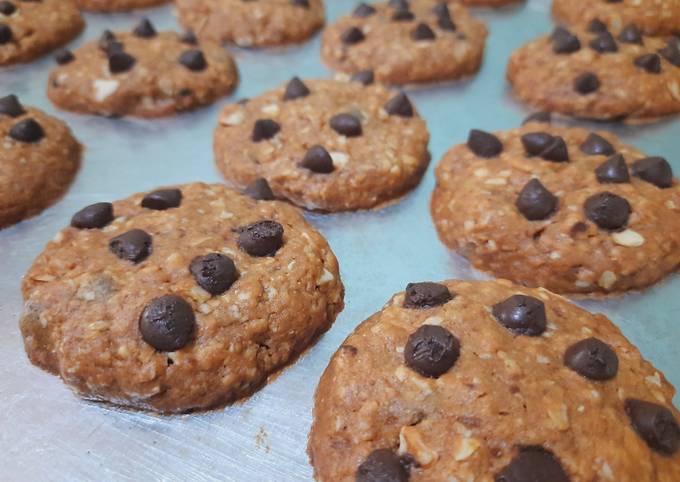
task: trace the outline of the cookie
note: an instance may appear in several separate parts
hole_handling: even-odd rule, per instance
[[[79,168],[82,148],[65,123],[37,109],[22,105],[14,94],[0,98],[0,136],[2,140],[0,152],[0,229],[37,214],[56,201],[67,191]]]
[[[643,36],[635,26],[628,26],[617,33],[610,32],[600,22],[594,22],[586,28],[565,29],[559,26],[550,36],[531,41],[511,54],[507,70],[507,77],[518,97],[535,108],[556,112],[564,115],[604,120],[614,120],[624,118],[648,120],[680,112],[680,38],[665,39]]]
[[[76,2],[80,8],[90,11],[103,12],[107,12],[126,11],[141,8],[147,8],[163,4],[168,2],[168,0],[76,0]]]
[[[0,66],[30,61],[71,41],[83,30],[85,24],[78,9],[72,0],[0,0]]]
[[[651,285],[680,267],[680,185],[673,175],[669,164],[663,157],[649,156],[632,146],[624,144],[611,134],[530,122],[521,128],[493,134],[477,130],[471,131],[467,143],[455,146],[445,154],[436,169],[436,186],[431,203],[431,212],[440,238],[448,246],[468,258],[476,268],[530,286],[542,286],[553,291],[568,294],[597,295],[622,292]]]
[[[322,236],[305,221],[298,210],[284,203],[253,200],[223,186],[197,183],[136,194],[123,201],[97,203],[81,209],[37,258],[22,282],[25,307],[20,323],[27,353],[33,364],[60,376],[69,387],[86,399],[166,413],[211,408],[251,393],[328,329],[343,305],[343,289],[335,256]]]
[[[367,209],[397,198],[418,184],[429,162],[427,147],[429,136],[425,122],[417,113],[414,106],[405,94],[391,92],[379,85],[363,84],[372,80],[371,72],[362,72],[356,81],[295,79],[248,102],[225,106],[220,116],[214,137],[214,149],[217,167],[230,183],[243,188],[256,181],[265,182],[273,195],[311,210],[336,211]]]
[[[501,7],[521,3],[525,0],[459,0],[464,5],[474,7]]]
[[[175,4],[180,22],[184,27],[194,32],[200,38],[216,42],[228,42],[243,47],[270,47],[303,42],[308,39],[323,26],[325,17],[322,0],[256,0],[252,1],[232,0],[176,0]]]
[[[601,481],[640,481],[673,482],[680,480],[680,414],[671,402],[675,391],[660,372],[656,370],[604,315],[590,313],[543,289],[522,288],[505,281],[474,282],[448,281],[441,283],[413,283],[392,298],[383,309],[359,325],[335,353],[316,390],[313,424],[308,449],[317,480],[340,482],[406,481],[555,482]]]
[[[51,101],[60,108],[76,112],[113,116],[161,117],[192,109],[209,104],[231,92],[238,82],[238,73],[234,62],[230,55],[217,44],[197,42],[193,35],[179,34],[172,32],[157,32],[149,20],[143,20],[130,32],[112,33],[106,30],[99,40],[87,43],[73,52],[61,51],[56,57],[57,66],[50,72],[47,94]]]
[[[477,72],[482,60],[487,32],[485,25],[472,17],[466,9],[456,3],[413,2],[404,1],[373,4],[359,4],[352,13],[341,18],[324,29],[322,40],[321,55],[327,67],[350,74],[365,70],[372,70],[377,81],[393,84],[404,84],[430,82],[457,79]]]
[[[618,30],[629,24],[633,23],[647,34],[652,35],[672,35],[680,31],[680,4],[675,0],[552,0],[552,11],[556,20],[561,23],[577,25],[586,25],[596,18],[611,28]]]

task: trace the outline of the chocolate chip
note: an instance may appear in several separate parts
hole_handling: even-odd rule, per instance
[[[252,142],[259,142],[263,140],[267,140],[273,138],[281,129],[280,125],[273,120],[269,119],[258,119],[254,124],[253,130],[251,136]]]
[[[329,122],[330,127],[339,134],[349,137],[354,137],[362,135],[362,129],[361,122],[358,118],[351,114],[345,113],[341,113],[332,117]]]
[[[152,23],[146,17],[140,21],[138,25],[134,28],[133,33],[136,37],[145,38],[150,38],[155,37],[157,33]]]
[[[540,336],[546,329],[547,321],[544,303],[539,299],[532,297],[518,294],[510,297],[492,307],[492,314],[500,324],[515,334],[529,336]]]
[[[658,54],[650,53],[637,57],[634,61],[634,65],[641,68],[650,73],[657,74],[661,73],[661,58]]]
[[[607,230],[617,230],[623,227],[627,224],[631,211],[630,205],[626,199],[610,192],[602,192],[589,197],[584,204],[585,213],[588,218],[601,228]]]
[[[103,51],[108,54],[115,52],[119,52],[123,50],[123,46],[121,42],[117,42],[115,35],[109,30],[105,30],[100,37],[98,44],[99,48]]]
[[[25,110],[19,101],[17,95],[11,94],[0,98],[0,115],[6,115],[10,117],[18,117],[24,114]]]
[[[414,113],[412,105],[407,95],[401,92],[389,100],[384,106],[385,111],[390,115],[398,116],[403,117],[412,117]]]
[[[601,136],[595,133],[590,133],[586,140],[580,146],[581,151],[590,155],[611,155],[616,152],[612,144]]]
[[[166,295],[151,300],[142,311],[139,320],[139,328],[143,340],[157,350],[169,352],[183,348],[191,341],[195,328],[195,316],[192,306],[182,298],[174,295]]]
[[[352,14],[354,17],[363,18],[368,17],[376,13],[376,9],[370,5],[365,3],[361,3],[353,10]]]
[[[202,71],[207,67],[207,63],[204,55],[202,51],[198,49],[191,49],[183,52],[179,57],[178,61],[187,68],[192,71]]]
[[[238,277],[237,269],[232,259],[220,253],[209,253],[209,254],[197,257],[192,260],[190,264],[189,269],[197,284],[209,293],[213,295],[219,295],[228,290]]]
[[[266,179],[262,178],[258,178],[247,186],[245,190],[245,194],[254,199],[259,200],[274,200],[275,197]]]
[[[40,141],[45,135],[43,128],[38,122],[31,118],[29,118],[18,122],[10,129],[9,134],[10,137],[18,141],[28,143],[34,143]]]
[[[680,67],[680,47],[678,39],[672,39],[668,41],[666,46],[657,52],[669,62],[677,67]]]
[[[239,234],[237,242],[239,247],[249,255],[258,257],[273,256],[283,244],[283,237],[284,229],[282,225],[275,221],[271,220],[262,220],[239,229]]]
[[[523,188],[516,199],[516,206],[522,215],[527,219],[532,221],[537,220],[543,220],[551,216],[557,208],[558,204],[558,198],[548,191],[538,179],[534,178],[529,181]]]
[[[0,14],[6,15],[7,16],[12,15],[16,10],[16,6],[15,8],[14,4],[9,1],[5,0],[1,1],[0,2]]]
[[[569,477],[562,466],[553,453],[539,446],[529,446],[521,449],[519,454],[514,457],[509,464],[500,471],[494,478],[494,482],[570,482]]]
[[[65,65],[75,60],[75,57],[71,51],[67,49],[61,49],[56,52],[54,57],[57,64],[60,65]]]
[[[553,52],[557,54],[569,54],[578,51],[581,47],[579,39],[569,31],[562,27],[557,27],[552,34],[551,39]]]
[[[545,132],[532,132],[521,136],[521,141],[526,152],[530,156],[539,156],[554,140],[554,136]]]
[[[114,219],[113,208],[113,204],[106,202],[99,202],[87,206],[74,214],[71,220],[71,226],[80,229],[98,229],[106,226]]]
[[[539,153],[539,156],[545,160],[556,162],[568,162],[569,160],[568,148],[563,138],[559,136],[554,136],[552,140],[543,151]]]
[[[283,97],[283,101],[292,100],[308,96],[311,93],[307,86],[303,83],[301,79],[297,77],[293,77],[288,83],[285,89]]]
[[[600,33],[599,32],[598,36],[589,43],[590,48],[598,52],[603,53],[609,53],[618,51],[618,47],[616,42],[614,38],[609,31],[604,31]]]
[[[622,29],[618,37],[618,41],[625,43],[643,45],[642,32],[634,25],[628,25]]]
[[[146,232],[140,229],[133,229],[110,240],[109,245],[110,251],[122,260],[130,261],[136,264],[147,258],[152,253],[152,237]]]
[[[595,171],[597,180],[601,183],[626,183],[630,182],[629,172],[623,155],[619,154],[616,154],[595,169]]]
[[[410,9],[409,1],[407,0],[389,0],[388,2],[388,6],[395,9],[406,10]]]
[[[415,40],[433,40],[437,37],[434,32],[427,24],[423,23],[419,23],[416,27],[411,33],[411,37]]]
[[[12,40],[13,36],[12,30],[11,30],[10,26],[4,23],[0,23],[0,45],[8,43]]]
[[[430,308],[444,304],[453,299],[454,295],[450,291],[447,286],[438,283],[430,282],[419,282],[417,283],[409,283],[406,288],[403,306],[407,308],[415,309],[420,308]]]
[[[499,139],[494,135],[490,133],[476,129],[472,129],[469,133],[467,145],[470,150],[478,156],[486,158],[491,158],[500,154],[503,150],[503,145]]]
[[[112,74],[125,72],[129,70],[133,67],[136,62],[134,57],[122,51],[119,51],[110,53],[108,59],[109,69]]]
[[[452,19],[448,6],[446,2],[441,2],[434,6],[433,11],[437,18],[437,23],[440,28],[444,30],[451,31],[455,31],[457,27],[456,26]]]
[[[353,26],[344,31],[341,35],[341,40],[343,44],[347,45],[351,45],[359,43],[363,41],[365,37],[362,31],[357,27]]]
[[[295,6],[301,7],[307,9],[311,8],[310,7],[310,5],[309,0],[290,0],[291,4]]]
[[[386,449],[377,449],[370,453],[368,456],[359,466],[356,473],[355,482],[408,482],[409,478],[409,473],[401,458],[396,455],[392,450]]]
[[[321,173],[325,174],[333,172],[334,168],[333,162],[331,157],[327,150],[322,145],[313,145],[306,153],[300,164],[300,166],[316,173]]]
[[[668,456],[675,454],[680,446],[680,428],[671,411],[665,407],[654,403],[636,399],[627,399],[625,403],[625,410],[630,419],[633,427],[637,433],[651,449]]]
[[[670,188],[673,184],[673,174],[670,164],[662,157],[654,156],[635,161],[632,165],[632,174],[635,176],[660,188]]]
[[[589,24],[588,25],[587,30],[592,33],[598,33],[602,32],[607,31],[607,26],[601,21],[599,19],[595,18],[596,19],[591,20]]]
[[[403,21],[410,21],[414,20],[415,16],[410,10],[406,9],[399,9],[394,12],[394,13],[391,18],[393,22],[394,21],[400,22]]]
[[[546,123],[550,124],[552,119],[551,113],[546,111],[540,111],[531,114],[527,117],[526,117],[522,123],[523,125],[531,122]]]
[[[180,189],[163,189],[154,191],[145,195],[141,202],[141,206],[148,209],[157,210],[165,210],[177,207],[181,204],[182,196]]]
[[[616,376],[619,364],[617,355],[610,346],[598,339],[592,337],[580,341],[570,346],[566,351],[564,355],[564,364],[571,369],[580,375],[586,378],[599,381],[612,379]]]
[[[180,42],[191,45],[195,45],[199,42],[195,34],[191,31],[186,31],[180,35]]]
[[[374,81],[374,76],[373,71],[369,70],[363,70],[356,73],[352,75],[350,80],[358,82],[364,85],[371,85]]]
[[[407,366],[423,376],[431,378],[438,378],[452,368],[460,355],[460,341],[446,329],[440,326],[426,324],[421,326],[410,335],[404,348],[404,359]]]
[[[597,76],[591,72],[587,72],[580,75],[575,79],[574,84],[574,88],[579,94],[586,95],[593,92],[598,90],[600,86],[600,82]]]
[[[437,20],[437,24],[442,30],[451,31],[456,31],[457,28],[450,16],[440,16]]]

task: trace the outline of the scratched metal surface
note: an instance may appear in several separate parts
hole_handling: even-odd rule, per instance
[[[58,112],[45,97],[45,80],[52,61],[48,58],[28,66],[0,71],[0,95],[15,92],[24,101],[64,118],[87,148],[83,169],[65,199],[38,217],[0,232],[0,466],[0,479],[10,481],[152,480],[293,481],[312,480],[305,449],[315,384],[333,352],[350,331],[409,281],[480,276],[438,242],[429,216],[428,203],[433,184],[432,167],[417,191],[399,204],[377,212],[309,217],[326,236],[340,261],[346,292],[346,308],[330,331],[301,360],[245,403],[199,415],[164,417],[123,411],[78,400],[58,379],[31,366],[25,357],[17,324],[21,307],[20,278],[43,246],[78,208],[96,201],[116,199],[164,184],[220,180],[212,164],[211,137],[219,105],[169,120],[139,121],[101,119]],[[510,96],[504,79],[505,62],[512,49],[550,28],[546,2],[540,0],[497,12],[479,12],[491,29],[483,70],[473,80],[415,90],[411,95],[429,124],[434,162],[451,145],[464,141],[470,128],[501,129],[515,127],[528,112]],[[680,279],[673,277],[644,293],[614,300],[583,303],[591,309],[606,312],[675,385],[680,387],[680,352],[677,348],[680,319]],[[307,77],[331,75],[319,62],[319,37],[302,46],[278,51],[235,51],[243,82],[231,100],[255,95],[296,75]],[[672,120],[641,128],[609,127],[647,152],[666,156],[680,173],[680,121]],[[126,29],[146,14],[161,28],[176,28],[169,7],[131,14],[108,16],[88,15],[88,29],[78,42],[97,37],[103,28]],[[355,0],[327,0],[330,20],[351,9]]]

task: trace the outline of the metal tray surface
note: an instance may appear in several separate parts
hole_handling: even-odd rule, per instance
[[[477,11],[491,29],[481,73],[470,80],[408,90],[429,125],[433,163],[419,188],[398,204],[377,211],[332,215],[308,215],[312,223],[326,236],[339,259],[346,290],[346,307],[330,331],[295,364],[245,402],[207,413],[167,417],[124,411],[104,405],[82,402],[59,379],[31,366],[25,355],[17,322],[22,308],[20,279],[42,248],[79,208],[92,202],[117,199],[162,185],[198,181],[219,182],[211,150],[212,131],[221,105],[272,88],[296,75],[309,78],[333,75],[319,61],[319,36],[301,46],[265,51],[234,49],[242,80],[237,93],[214,106],[166,120],[116,120],[68,114],[55,109],[45,97],[46,78],[53,61],[50,57],[26,66],[0,70],[0,96],[15,92],[24,103],[36,106],[67,121],[86,148],[82,170],[66,197],[40,216],[0,232],[0,479],[10,481],[88,481],[92,480],[197,481],[312,481],[306,446],[316,382],[334,351],[355,326],[381,307],[391,295],[411,281],[482,277],[438,241],[429,214],[429,198],[434,185],[433,167],[449,146],[465,141],[469,128],[505,129],[517,126],[528,111],[510,95],[504,75],[508,54],[522,43],[551,29],[548,1],[537,0],[497,11]],[[581,302],[584,307],[607,314],[675,386],[680,386],[680,296],[680,279],[675,276],[642,293],[609,300]],[[666,156],[680,173],[680,120],[674,119],[640,127],[598,124],[597,128],[610,129],[647,152]],[[88,29],[75,43],[98,37],[104,28],[129,29],[141,16],[149,16],[159,28],[178,28],[169,6],[129,14],[87,15]],[[326,0],[329,21],[352,9],[356,0]]]

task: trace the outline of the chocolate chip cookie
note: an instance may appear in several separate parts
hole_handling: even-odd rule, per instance
[[[160,117],[192,109],[209,104],[231,92],[238,82],[238,75],[234,61],[228,53],[217,44],[197,41],[193,35],[170,32],[158,32],[148,20],[143,20],[129,32],[104,32],[99,40],[87,43],[73,52],[62,50],[56,56],[56,66],[50,73],[48,84],[48,97],[57,107],[76,112],[112,116]]]
[[[611,134],[576,128],[558,127],[543,123],[530,122],[521,128],[494,134],[472,129],[466,144],[454,146],[445,154],[436,170],[437,181],[431,204],[431,212],[441,240],[467,258],[479,269],[530,286],[542,286],[553,291],[568,294],[599,295],[641,288],[656,282],[680,267],[680,186],[667,160],[657,155],[648,156],[632,146],[624,144]]]
[[[196,183],[140,193],[115,203],[101,202],[82,208],[36,259],[23,281],[25,308],[20,324],[28,357],[36,365],[60,376],[69,387],[86,399],[167,413],[214,407],[252,393],[266,381],[268,376],[286,364],[328,329],[343,305],[343,289],[335,256],[322,236],[304,220],[297,208],[275,201],[257,201],[222,186]]]
[[[79,7],[85,10],[101,12],[105,12],[126,11],[141,8],[146,8],[167,3],[169,0],[76,0]]]
[[[465,8],[456,3],[417,1],[402,0],[375,4],[360,3],[352,13],[341,18],[327,27],[323,32],[321,54],[324,61],[330,68],[351,74],[365,70],[372,70],[377,81],[393,84],[404,84],[450,80],[477,73],[482,60],[487,30],[484,24],[473,18]]]
[[[366,70],[351,80],[302,80],[296,77],[278,88],[246,102],[226,106],[220,116],[214,139],[214,149],[217,167],[228,181],[242,188],[256,182],[266,186],[265,196],[275,196],[311,210],[336,211],[367,209],[401,196],[418,184],[429,162],[427,147],[429,136],[425,122],[417,113],[414,106],[405,94],[391,92],[381,86],[372,84],[372,73]]]
[[[79,168],[81,157],[81,147],[66,124],[34,108],[22,105],[15,95],[0,98],[0,177],[0,229],[37,214],[53,203],[65,193],[73,180]]]
[[[617,31],[632,22],[649,35],[671,35],[680,31],[680,3],[676,0],[552,0],[552,11],[556,20],[562,23],[578,25],[585,25],[595,19],[602,22]]]
[[[30,61],[69,42],[83,30],[85,24],[77,7],[72,0],[0,0],[0,66]]]
[[[674,482],[680,479],[680,413],[671,403],[675,390],[605,316],[588,312],[545,290],[523,288],[506,281],[479,282],[448,281],[441,283],[414,283],[393,297],[382,310],[358,326],[337,351],[319,382],[308,449],[317,480],[338,482],[415,481],[575,482],[579,481]]]
[[[680,38],[665,39],[645,36],[632,24],[617,32],[609,31],[602,22],[593,21],[587,27],[568,29],[559,27],[549,36],[532,41],[512,53],[506,74],[517,96],[533,107],[571,116],[608,120],[624,118],[648,120],[680,112]]]
[[[177,9],[180,23],[201,38],[212,41],[233,43],[242,47],[269,47],[304,42],[323,26],[325,17],[322,0],[256,0],[252,1],[234,0],[176,0],[175,5]]]

